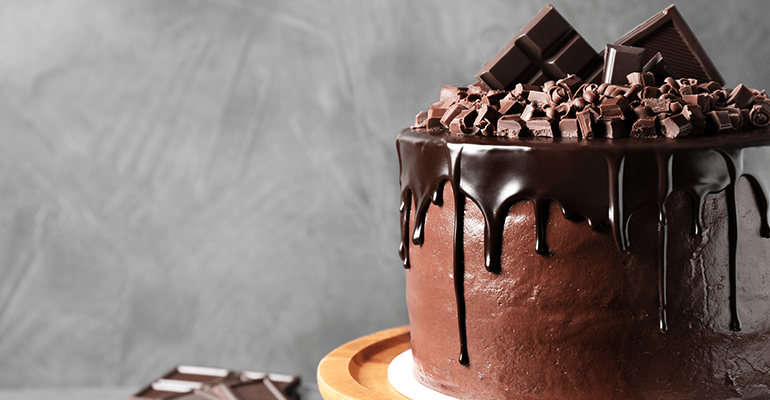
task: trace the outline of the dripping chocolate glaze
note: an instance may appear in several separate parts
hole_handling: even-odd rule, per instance
[[[400,167],[401,199],[401,239],[400,254],[405,267],[409,268],[409,246],[422,244],[426,215],[431,203],[440,204],[443,185],[449,182],[455,195],[456,215],[454,247],[454,283],[457,302],[461,365],[469,365],[465,328],[463,216],[466,196],[478,206],[485,219],[485,268],[493,274],[501,271],[501,252],[504,221],[512,204],[527,199],[534,205],[538,253],[547,257],[551,252],[545,241],[547,202],[558,202],[567,220],[586,219],[593,230],[610,229],[621,252],[634,245],[628,241],[627,225],[634,211],[646,203],[657,203],[659,211],[659,327],[664,333],[667,329],[666,304],[667,249],[668,241],[665,201],[672,192],[681,191],[691,194],[694,208],[693,232],[698,235],[703,230],[700,209],[707,194],[726,191],[728,218],[729,267],[731,330],[741,330],[737,304],[738,278],[736,271],[736,251],[739,239],[735,189],[739,178],[746,177],[752,186],[760,208],[762,237],[770,237],[768,222],[768,191],[770,187],[770,134],[756,131],[686,139],[619,139],[525,138],[515,139],[475,136],[454,136],[445,131],[427,132],[406,129],[397,138]],[[415,226],[410,236],[409,227],[410,219]],[[412,217],[411,203],[417,208]]]

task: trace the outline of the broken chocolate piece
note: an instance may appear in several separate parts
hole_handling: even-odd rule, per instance
[[[584,80],[599,68],[601,62],[598,55],[562,16],[556,11],[552,5],[548,4],[507,44],[477,73],[476,77],[487,84],[490,88],[501,90],[505,89],[510,90],[519,82],[540,85],[549,80],[557,80],[572,74],[578,75]]]
[[[633,125],[629,136],[633,138],[653,138],[657,137],[656,129],[655,124],[655,118],[650,116],[645,116],[635,121]]]
[[[628,134],[626,127],[625,121],[621,119],[613,119],[609,120],[603,120],[605,128],[605,135],[604,137],[613,139],[618,138],[626,137]]]
[[[706,125],[705,115],[703,113],[701,108],[697,105],[691,104],[687,104],[682,108],[682,113],[688,120],[692,126],[691,135],[699,135],[703,133],[705,129]]]
[[[519,115],[505,115],[498,119],[497,132],[498,136],[503,136],[516,138],[525,136],[526,130],[524,121],[522,121]]]
[[[595,136],[593,127],[597,117],[596,113],[590,108],[587,108],[577,113],[576,116],[580,129],[583,138],[594,138]]]
[[[427,123],[428,112],[426,111],[421,111],[421,112],[417,114],[415,124],[412,128],[425,128]]]
[[[656,86],[654,75],[649,72],[633,72],[627,75],[627,81],[631,84],[639,84],[643,87],[650,86]]]
[[[646,63],[642,70],[645,73],[651,73],[654,77],[656,85],[663,85],[666,78],[679,78],[679,75],[668,64],[663,58],[662,53],[658,53]]]
[[[754,96],[751,90],[747,88],[742,84],[740,84],[733,89],[729,96],[727,100],[727,104],[734,104],[741,108],[746,108],[750,106],[755,100]]]
[[[670,110],[670,100],[663,98],[643,98],[642,102],[645,106],[650,107],[653,113],[657,114],[667,112]]]
[[[579,126],[578,122],[576,118],[565,118],[560,120],[559,125],[559,130],[562,137],[566,137],[579,138]]]
[[[607,98],[600,106],[601,120],[621,120],[625,119],[625,114],[628,110],[628,104],[626,98],[622,96]]]
[[[530,119],[526,122],[526,126],[529,131],[535,136],[540,137],[552,137],[556,136],[554,133],[554,120],[544,117],[536,117]]]
[[[661,127],[664,135],[671,139],[687,136],[693,129],[688,119],[683,114],[676,114],[661,121]]]
[[[451,122],[463,111],[467,109],[464,105],[457,103],[448,108],[440,120],[441,124],[445,127],[449,127]]]
[[[707,122],[707,132],[720,133],[724,133],[733,131],[733,125],[730,118],[728,111],[724,110],[715,110],[708,113]]]
[[[640,71],[642,64],[642,58],[645,48],[612,44],[608,44],[605,49],[604,56],[604,64],[603,83],[623,84],[627,82],[627,76],[632,73]]]
[[[696,79],[702,82],[715,81],[724,86],[724,80],[687,24],[675,6],[671,5],[635,28],[618,40],[615,44],[645,48],[643,60],[650,60],[659,52],[670,65],[671,69],[680,75]]]

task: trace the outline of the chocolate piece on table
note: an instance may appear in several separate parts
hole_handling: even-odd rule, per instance
[[[650,116],[646,116],[638,119],[633,125],[629,136],[633,138],[653,138],[657,137],[655,122],[655,118]]]
[[[476,77],[493,89],[502,90],[511,90],[519,82],[540,85],[549,80],[557,80],[575,74],[585,81],[587,77],[592,76],[601,66],[601,60],[596,52],[549,3],[529,22],[477,73]]]
[[[688,119],[683,114],[676,114],[661,121],[661,128],[665,136],[671,139],[677,138],[689,135],[693,128]]]
[[[559,130],[561,134],[561,137],[566,137],[579,138],[579,124],[577,118],[564,118],[559,121]]]
[[[645,51],[645,48],[613,44],[608,44],[605,49],[604,58],[603,83],[623,84],[627,82],[627,76],[631,73],[640,71],[642,64],[642,57]]]
[[[618,40],[615,44],[645,48],[643,60],[651,60],[658,52],[669,63],[671,68],[679,75],[697,79],[702,82],[715,81],[724,86],[724,80],[687,24],[675,6],[671,5],[635,28]]]
[[[740,108],[746,108],[750,106],[755,100],[754,96],[752,92],[749,88],[746,88],[743,84],[739,84],[738,86],[733,89],[728,98],[727,101],[728,104],[736,104]]]
[[[230,400],[289,400],[289,397],[280,391],[270,379],[264,378],[256,380],[231,382],[222,383],[213,388],[213,392],[218,398]]]
[[[662,86],[666,78],[679,78],[679,76],[673,68],[669,66],[667,62],[663,58],[662,53],[658,53],[646,63],[642,69],[643,73],[651,73],[655,79],[656,85]]]

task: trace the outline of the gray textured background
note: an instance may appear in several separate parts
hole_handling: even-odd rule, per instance
[[[317,362],[332,349],[361,335],[407,323],[398,247],[398,165],[393,141],[399,130],[411,124],[415,114],[437,99],[442,84],[469,85],[476,71],[546,3],[541,1],[242,1],[23,1],[0,2],[0,398],[48,398],[66,386],[64,398],[123,398],[178,363],[300,374],[312,386]],[[678,6],[730,86],[770,87],[770,1],[679,1]],[[670,2],[592,1],[553,1],[556,7],[596,49],[604,47]]]

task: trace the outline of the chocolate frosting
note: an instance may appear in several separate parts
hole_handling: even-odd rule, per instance
[[[629,241],[628,223],[634,212],[649,203],[657,203],[659,219],[658,240],[658,278],[659,328],[663,333],[668,329],[666,290],[668,238],[666,200],[673,192],[685,192],[691,196],[694,211],[699,211],[707,194],[725,191],[728,215],[730,330],[740,331],[741,323],[737,301],[740,282],[736,270],[736,254],[739,242],[736,197],[736,185],[739,178],[746,177],[754,190],[761,216],[760,235],[769,238],[767,198],[770,187],[770,138],[767,131],[761,130],[692,139],[625,139],[523,138],[516,139],[476,136],[454,136],[445,131],[426,131],[403,130],[397,140],[400,167],[401,199],[401,238],[400,255],[406,268],[410,267],[409,246],[423,244],[426,215],[431,204],[441,205],[444,185],[448,182],[455,196],[454,281],[460,339],[460,363],[467,366],[473,356],[468,354],[465,322],[463,235],[464,206],[466,197],[478,206],[484,218],[485,268],[491,273],[501,273],[501,244],[505,219],[512,204],[528,199],[534,206],[537,254],[545,258],[560,249],[550,249],[545,240],[549,203],[556,202],[568,220],[585,219],[593,230],[611,230],[619,251],[624,252],[635,245]],[[702,230],[701,212],[693,212],[692,232],[699,235]],[[413,233],[409,233],[410,219],[414,222]]]

